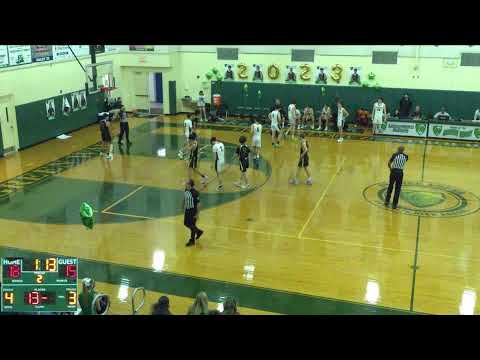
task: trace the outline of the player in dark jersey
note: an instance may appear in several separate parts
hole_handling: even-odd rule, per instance
[[[187,148],[189,152],[188,169],[188,175],[189,179],[193,179],[193,174],[194,172],[202,177],[202,181],[201,179],[202,184],[206,182],[207,178],[207,176],[201,173],[198,169],[198,143],[196,139],[196,134],[193,132],[194,133],[190,134],[188,143]]]
[[[249,185],[246,174],[246,172],[249,166],[249,156],[250,150],[246,144],[247,138],[242,135],[239,139],[240,146],[237,146],[236,153],[238,157],[240,166],[241,176],[239,181],[234,183],[235,185],[240,187],[243,189],[248,189]]]
[[[103,146],[101,154],[105,156],[106,159],[111,160],[113,159],[113,148],[112,139],[110,131],[110,122],[113,115],[108,112],[103,112],[96,115],[99,121],[100,130],[102,143]]]
[[[305,138],[305,134],[301,133],[303,134],[300,134],[300,157],[297,168],[296,173],[294,178],[290,180],[290,183],[296,185],[298,184],[298,176],[301,169],[303,168],[306,173],[308,177],[306,181],[307,186],[308,185],[312,185],[312,180],[311,175],[308,169],[309,163],[309,146],[308,142]]]

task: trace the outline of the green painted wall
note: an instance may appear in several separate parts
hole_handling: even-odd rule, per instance
[[[264,112],[272,106],[274,99],[278,97],[284,105],[289,104],[293,97],[301,108],[310,103],[318,112],[325,103],[332,104],[336,96],[340,96],[349,112],[355,111],[360,107],[366,107],[370,112],[377,97],[382,96],[387,106],[387,111],[393,113],[398,106],[400,98],[405,91],[409,93],[414,106],[417,104],[421,106],[424,114],[430,113],[434,114],[439,111],[441,106],[445,105],[452,116],[467,119],[472,119],[475,110],[480,101],[480,93],[476,92],[436,90],[383,88],[379,90],[372,88],[365,88],[357,86],[324,86],[326,90],[325,95],[322,94],[320,85],[303,85],[243,82],[212,82],[211,93],[218,93],[222,95],[222,101],[229,106],[230,111],[235,110],[241,113]],[[248,91],[245,97],[244,85],[248,84]],[[257,98],[259,89],[262,95],[261,99]],[[351,116],[350,120],[355,117]]]
[[[20,149],[48,140],[62,134],[70,132],[96,122],[96,115],[99,111],[103,111],[103,94],[100,93],[96,94],[92,94],[87,97],[87,109],[70,112],[69,116],[65,116],[62,111],[62,105],[63,95],[58,96],[54,98],[56,113],[56,118],[48,121],[47,116],[45,103],[46,99],[16,106],[16,114]]]

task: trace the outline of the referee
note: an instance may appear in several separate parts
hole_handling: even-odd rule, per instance
[[[404,154],[404,147],[400,146],[397,151],[397,152],[393,154],[388,163],[391,172],[390,173],[389,184],[385,200],[385,206],[389,206],[390,199],[394,184],[395,184],[395,191],[392,206],[393,210],[397,208],[398,203],[401,190],[403,178],[403,169],[405,164],[408,160],[408,155]]]
[[[199,212],[199,203],[200,203],[198,191],[194,187],[194,181],[191,179],[186,182],[186,188],[184,194],[184,207],[185,211],[184,218],[184,225],[191,230],[191,237],[186,245],[187,247],[195,245],[195,240],[199,239],[203,233],[203,231],[196,227],[196,222],[198,218]]]

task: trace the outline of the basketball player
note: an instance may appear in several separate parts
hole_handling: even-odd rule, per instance
[[[307,105],[304,110],[303,119],[303,126],[306,126],[310,120],[311,122],[310,128],[313,130],[315,126],[315,122],[314,111],[312,107],[308,105]]]
[[[113,148],[112,139],[110,131],[110,118],[114,115],[107,112],[102,112],[97,115],[99,122],[100,129],[102,142],[103,146],[102,150],[101,155],[104,155],[107,160],[113,160]]]
[[[294,98],[288,108],[287,112],[289,124],[289,128],[286,133],[286,136],[291,130],[292,138],[293,138],[295,134],[297,114],[296,111],[296,102]]]
[[[309,163],[309,146],[308,142],[305,138],[305,134],[301,132],[300,137],[300,157],[297,168],[294,178],[290,180],[290,183],[296,185],[298,184],[298,176],[302,167],[307,175],[306,185],[312,185],[312,180],[311,175],[308,169]]]
[[[269,115],[269,116],[271,123],[272,144],[273,147],[279,147],[280,145],[280,141],[279,143],[280,138],[280,134],[279,123],[281,115],[280,114],[278,107],[276,107],[276,109],[272,111]]]
[[[319,120],[319,128],[318,126],[317,130],[322,130],[327,131],[328,129],[328,124],[332,116],[330,106],[327,104],[325,104],[322,109],[321,114]]]
[[[384,119],[386,119],[386,106],[384,102],[383,104],[383,98],[379,97],[375,103],[374,102],[372,114],[373,131],[374,135],[376,133],[378,128],[382,125]]]
[[[204,185],[207,179],[207,176],[201,173],[198,169],[198,141],[197,141],[195,133],[191,133],[189,137],[188,148],[189,152],[188,175],[189,179],[193,179],[193,173],[195,173],[201,176],[202,178],[201,183]]]
[[[187,115],[187,118],[185,119],[183,124],[184,128],[184,133],[186,140],[181,150],[180,150],[178,156],[179,154],[180,159],[183,159],[185,155],[185,150],[188,148],[189,144],[190,135],[193,133],[193,124],[190,118],[190,115]]]
[[[254,122],[251,126],[252,140],[252,145],[255,155],[255,159],[259,159],[260,155],[262,130],[262,125],[259,123],[257,118],[255,118]]]
[[[199,94],[197,102],[197,105],[200,112],[200,122],[205,122],[207,121],[207,117],[205,107],[205,97],[203,91],[200,91]]]
[[[236,152],[239,161],[241,174],[240,181],[234,183],[235,185],[240,187],[243,189],[248,189],[249,185],[246,174],[247,170],[249,166],[249,156],[250,150],[246,144],[246,137],[242,135],[239,139],[240,145],[237,147]]]
[[[337,125],[339,132],[339,137],[336,141],[340,143],[343,142],[343,129],[345,122],[346,118],[350,115],[349,114],[340,101],[337,104],[338,113],[337,114]]]
[[[225,149],[224,144],[218,141],[216,137],[212,137],[211,140],[212,149],[213,153],[214,167],[217,177],[218,183],[217,191],[223,191],[223,184],[221,178],[221,174],[224,168],[225,164]]]

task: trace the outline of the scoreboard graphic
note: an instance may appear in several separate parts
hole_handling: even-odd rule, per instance
[[[60,257],[25,259],[25,258],[1,258],[2,272],[2,287],[1,308],[2,312],[75,312],[77,309],[77,303],[78,259],[74,258]]]

